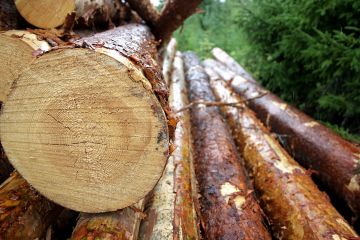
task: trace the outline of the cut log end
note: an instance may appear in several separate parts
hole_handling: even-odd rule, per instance
[[[50,199],[68,208],[84,212],[100,212],[117,210],[136,203],[152,189],[160,177],[168,156],[169,138],[166,118],[161,106],[151,89],[151,85],[143,75],[129,60],[113,50],[99,48],[95,51],[87,49],[62,49],[42,56],[19,78],[7,100],[0,120],[1,140],[7,155],[14,166],[37,190]]]
[[[0,66],[2,66],[0,70],[0,102],[4,102],[13,82],[26,67],[35,59],[32,55],[33,51],[39,48],[43,49],[45,52],[49,48],[47,44],[43,41],[37,40],[35,35],[24,31],[15,31],[8,31],[0,34]]]
[[[49,29],[57,27],[63,24],[67,15],[75,10],[75,0],[29,0],[15,0],[15,4],[17,8],[20,13],[26,20],[26,21],[35,26],[41,28]]]

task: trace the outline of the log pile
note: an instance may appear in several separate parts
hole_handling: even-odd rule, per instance
[[[202,63],[194,53],[176,53],[176,40],[171,38],[172,33],[192,14],[198,12],[197,7],[201,1],[177,0],[167,1],[160,12],[147,0],[60,0],[6,0],[0,3],[0,140],[0,239],[82,239],[146,240],[155,239],[293,239],[360,240],[351,225],[334,208],[325,193],[320,192],[310,176],[313,170],[330,191],[346,201],[356,216],[359,212],[359,149],[334,134],[314,120],[288,105],[259,85],[235,60],[218,48],[213,50],[214,60],[207,60]],[[278,138],[288,151],[284,150],[273,133],[290,138]]]

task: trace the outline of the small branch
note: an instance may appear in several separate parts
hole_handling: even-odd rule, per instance
[[[225,106],[241,108],[244,103],[260,98],[266,95],[268,93],[266,92],[263,93],[253,98],[246,99],[242,101],[230,103],[220,102],[215,102],[217,101],[212,102],[200,100],[194,101],[182,108],[176,111],[175,110],[175,114],[185,111],[196,105],[203,105],[207,107],[221,106]]]

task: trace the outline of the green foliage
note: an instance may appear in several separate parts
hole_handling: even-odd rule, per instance
[[[360,28],[360,2],[353,0],[304,0],[300,1],[292,0],[241,0],[241,9],[242,9],[238,23],[246,34],[248,41],[252,43],[251,47],[258,55],[248,54],[246,66],[253,71],[264,85],[279,95],[286,101],[290,102],[302,108],[305,112],[322,121],[331,123],[332,128],[340,133],[346,129],[356,134],[360,134]]]
[[[201,7],[205,12],[196,15],[187,20],[183,28],[175,33],[181,50],[193,50],[199,53],[202,58],[211,57],[210,51],[214,46],[221,47],[230,54],[255,76],[264,85],[284,100],[297,106],[310,115],[319,120],[325,122],[338,133],[351,140],[359,140],[360,126],[360,1],[353,0],[227,0],[223,3],[218,0],[204,0]]]

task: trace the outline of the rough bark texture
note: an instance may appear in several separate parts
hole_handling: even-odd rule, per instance
[[[230,69],[230,70],[236,74],[248,79],[248,80],[255,81],[253,77],[239,64],[229,55],[226,52],[219,48],[214,48],[212,51],[213,56],[220,62]]]
[[[3,31],[3,30],[18,29],[26,26],[25,21],[17,11],[14,2],[14,0],[1,0],[0,5],[0,30]]]
[[[168,118],[170,139],[172,138],[176,126],[176,122],[173,116],[168,102],[169,94],[169,89],[162,76],[161,71],[161,67],[158,63],[158,57],[156,46],[156,42],[149,30],[146,26],[139,24],[129,24],[124,26],[89,37],[86,37],[75,43],[79,46],[92,47],[96,48],[101,47],[118,51],[121,54],[128,58],[138,66],[142,71],[151,84],[154,92],[157,96]]]
[[[141,212],[143,207],[143,200],[141,200],[140,203],[136,204],[133,208],[129,207],[115,212],[111,212],[98,214],[91,214],[81,213],[78,222],[72,234],[71,240],[98,239],[125,240],[137,240],[139,226],[143,213]]]
[[[163,55],[163,64],[162,71],[164,78],[165,83],[168,85],[170,84],[170,78],[171,78],[173,62],[175,57],[176,52],[176,48],[177,44],[176,39],[172,38],[166,48]]]
[[[197,201],[197,194],[195,185],[191,147],[190,127],[189,112],[183,112],[178,115],[180,121],[176,129],[174,143],[176,148],[172,155],[169,159],[162,177],[155,188],[152,196],[146,211],[147,216],[142,223],[139,238],[144,240],[171,239],[177,240],[184,239],[200,239],[199,232],[199,228],[195,208]],[[170,87],[170,104],[175,109],[179,109],[188,104],[184,75],[183,62],[179,52],[175,58],[174,63]]]
[[[199,105],[191,108],[192,137],[193,137],[195,167],[196,175],[199,184],[201,211],[201,219],[203,226],[205,239],[272,239],[263,223],[262,213],[258,204],[254,197],[252,188],[249,182],[243,166],[242,160],[238,154],[227,127],[217,109],[213,107],[209,108]],[[200,100],[209,101],[215,101],[208,82],[208,77],[204,71],[197,56],[191,52],[183,53],[186,73],[186,79],[189,91],[190,101],[196,101]]]
[[[159,13],[158,12],[154,7],[150,0],[129,0],[127,1],[132,9],[137,12],[137,13],[147,24],[149,26],[152,28],[157,21],[159,17]]]
[[[161,70],[157,63],[156,43],[148,27],[137,24],[131,24],[88,37],[76,42],[77,49],[69,46],[55,50],[38,57],[16,82],[0,116],[1,140],[7,155],[14,166],[38,191],[48,198],[68,208],[85,212],[97,212],[114,211],[131,205],[137,202],[153,189],[160,177],[169,154],[169,131],[172,136],[177,121],[172,117],[168,101],[168,89],[162,77]]]
[[[360,148],[342,138],[329,129],[294,107],[286,103],[272,93],[268,92],[264,97],[248,102],[249,107],[254,110],[261,121],[272,130],[271,131],[277,134],[280,140],[289,152],[301,165],[308,169],[314,170],[314,174],[319,178],[326,188],[340,198],[344,199],[355,215],[359,217],[360,211]],[[230,82],[236,92],[245,98],[250,98],[268,91],[261,86],[252,81],[239,76]]]
[[[180,27],[187,18],[196,12],[196,7],[203,1],[199,0],[172,0],[167,2],[162,11],[160,16],[153,29],[154,34],[157,39],[162,41],[163,43],[168,41],[175,30]]]
[[[13,173],[0,187],[0,239],[17,239],[21,240],[26,239],[35,239],[44,236],[47,229],[50,224],[55,221],[62,208],[58,206],[46,199],[37,192],[17,173]]]
[[[246,165],[254,179],[255,187],[260,197],[262,207],[270,221],[274,236],[279,239],[308,240],[315,240],[324,239],[328,240],[343,239],[355,239],[357,235],[339,213],[335,209],[330,202],[327,195],[319,191],[317,187],[308,174],[300,165],[291,158],[259,120],[256,118],[254,113],[244,105],[240,108],[225,106],[221,107],[222,112],[226,117],[231,128],[236,141],[244,157]],[[211,76],[211,85],[217,100],[227,103],[244,101],[239,97],[232,91],[226,85],[209,67],[207,71]]]

